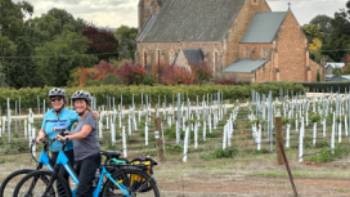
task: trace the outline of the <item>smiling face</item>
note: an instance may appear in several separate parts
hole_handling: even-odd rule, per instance
[[[63,108],[64,104],[64,98],[59,96],[55,96],[50,98],[51,104],[54,110],[57,111],[61,110]]]
[[[84,114],[85,112],[86,110],[87,112],[88,107],[87,102],[83,99],[76,99],[73,104],[74,108],[78,114]]]

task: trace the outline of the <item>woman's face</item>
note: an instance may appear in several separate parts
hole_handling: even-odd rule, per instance
[[[64,105],[64,101],[63,97],[62,97],[56,96],[58,97],[52,97],[50,98],[51,104],[54,110],[57,111],[61,110],[62,109]]]
[[[74,107],[74,108],[78,114],[80,114],[84,113],[87,109],[87,104],[85,100],[83,99],[79,99],[75,100],[73,105]]]

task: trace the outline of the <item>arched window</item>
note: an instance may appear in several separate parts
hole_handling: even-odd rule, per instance
[[[168,59],[169,63],[169,64],[173,64],[175,60],[175,52],[172,50],[170,50],[169,53],[169,61]]]
[[[220,62],[220,56],[219,52],[215,50],[214,52],[213,59],[214,65],[216,72],[221,72],[222,70],[222,66]]]
[[[148,57],[146,51],[144,51],[143,54],[143,66],[147,66],[148,62]]]

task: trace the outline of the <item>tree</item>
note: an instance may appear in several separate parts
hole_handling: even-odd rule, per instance
[[[320,62],[321,60],[322,55],[321,54],[321,50],[323,43],[323,34],[324,33],[320,32],[320,28],[318,25],[314,24],[307,24],[303,26],[303,28],[304,32],[308,40],[309,44],[308,50],[309,48],[311,58],[317,62]]]
[[[63,86],[67,85],[69,78],[70,71],[77,67],[87,65],[91,65],[96,61],[96,57],[91,55],[86,54],[88,46],[88,42],[86,38],[82,37],[77,33],[68,31],[63,33],[60,35],[56,36],[54,40],[46,43],[42,46],[35,48],[35,55],[38,57],[34,60],[37,65],[37,73],[41,80],[45,85],[58,86]]]
[[[66,11],[61,9],[54,8],[49,10],[47,14],[43,14],[41,17],[33,19],[29,21],[30,24],[33,29],[33,38],[39,46],[42,42],[51,41],[56,36],[68,31],[74,32],[81,33],[86,25],[83,20],[79,19],[75,20],[71,14]]]
[[[317,16],[311,20],[310,24],[318,26],[317,27],[319,32],[322,36],[324,38],[329,36],[329,35],[332,31],[332,18],[326,15],[319,15]]]
[[[16,51],[16,46],[14,42],[12,42],[9,38],[4,36],[0,36],[0,78],[0,84],[1,86],[5,86],[7,83],[6,84],[7,78],[6,74],[11,66],[12,60],[10,57],[14,56]]]
[[[144,81],[146,76],[146,72],[143,66],[129,63],[126,63],[120,67],[117,72],[117,76],[118,76],[122,79],[124,83],[129,85],[132,84],[142,84]]]
[[[39,84],[39,80],[35,72],[35,66],[32,58],[33,52],[33,45],[27,36],[19,36],[17,39],[17,49],[15,54],[16,56],[11,63],[6,71],[6,76],[7,80],[6,80],[9,86],[18,88],[31,86],[36,86]]]
[[[135,28],[130,27],[126,26],[122,25],[124,26],[121,26],[116,30],[114,34],[117,39],[119,43],[119,51],[118,49],[120,59],[128,59],[133,60],[135,59],[136,43],[136,39],[138,32],[139,31]]]
[[[319,62],[323,59],[327,59],[330,61],[343,61],[348,54],[347,48],[348,50],[350,47],[350,0],[346,4],[347,10],[341,10],[335,13],[333,18],[324,15],[320,15],[311,20],[310,24],[304,26],[303,28],[306,35],[310,43],[311,43],[309,47],[311,57],[315,60]]]
[[[334,20],[333,18],[332,24],[333,30],[330,35],[325,41],[325,44],[323,48],[324,52],[325,55],[329,56],[332,60],[336,61],[340,61],[345,57],[347,53],[346,49],[350,46],[350,22],[347,18],[347,16],[345,12],[341,12],[339,13],[335,13]]]
[[[332,74],[337,77],[341,76],[342,74],[342,70],[339,68],[335,68],[334,70],[333,68]]]
[[[323,48],[324,52],[325,55],[329,56],[332,60],[337,61],[341,61],[347,56],[348,52],[347,50],[350,46],[350,2],[349,0],[346,4],[346,6],[347,10],[342,10],[338,12],[335,13],[331,23],[332,27],[332,30],[328,37],[325,40],[325,44]]]
[[[195,73],[190,70],[186,69],[188,68],[181,67],[174,65],[167,65],[166,67],[165,65],[161,73],[160,80],[161,83],[167,85],[190,84],[193,84],[196,78]]]
[[[22,33],[24,21],[24,16],[27,14],[31,15],[33,11],[33,8],[29,3],[25,2],[15,3],[10,0],[0,0],[0,35],[3,35],[8,36],[9,40],[15,41],[17,36]]]
[[[89,40],[89,44],[88,53],[93,54],[97,54],[97,56],[99,60],[104,60],[102,59],[108,60],[113,57],[117,57],[118,46],[118,42],[112,33],[106,30],[99,29],[95,27],[91,26],[87,26],[83,31],[82,34]]]
[[[26,34],[28,29],[27,25],[24,21],[24,16],[33,14],[33,7],[29,3],[25,2],[14,3],[10,0],[0,0],[0,43],[2,50],[0,53],[0,60],[2,76],[1,75],[2,86],[6,82],[7,85],[16,87],[17,88],[25,86],[31,86],[34,79],[33,65],[30,56],[32,50],[31,43]],[[26,58],[22,57],[26,56]]]

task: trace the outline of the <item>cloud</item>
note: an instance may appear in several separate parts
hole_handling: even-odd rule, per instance
[[[345,7],[347,0],[267,0],[270,6],[273,11],[284,11],[288,9],[288,2],[291,2],[291,8],[294,14],[298,20],[300,24],[310,23],[308,22],[318,15],[327,15],[333,17],[335,12],[336,12]]]

